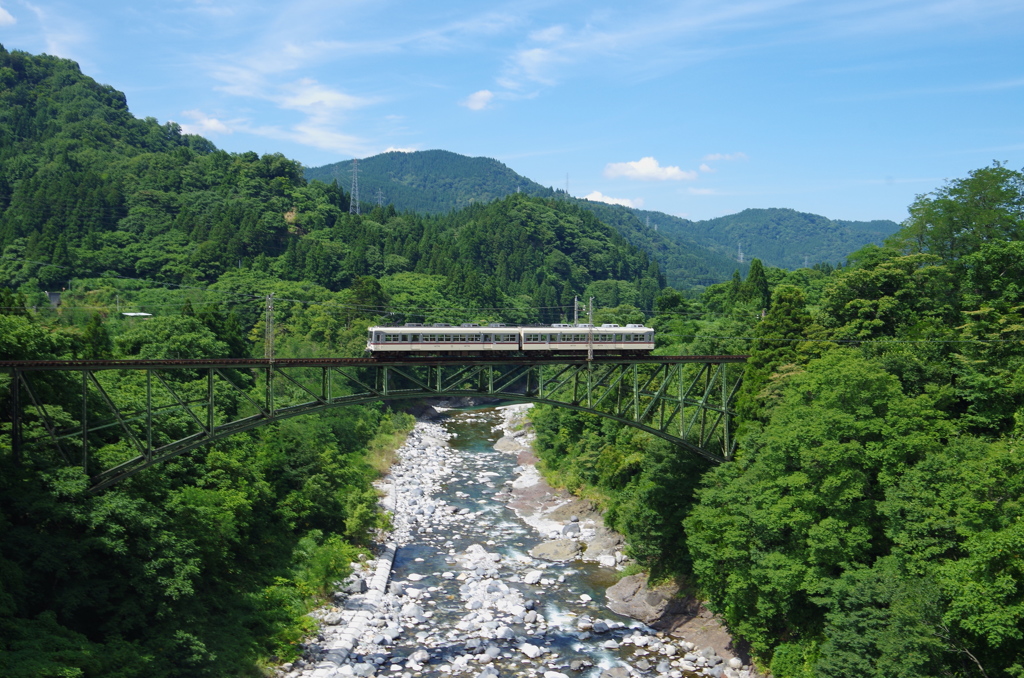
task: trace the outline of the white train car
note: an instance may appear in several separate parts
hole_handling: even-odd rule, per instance
[[[407,323],[403,326],[377,326],[368,328],[367,350],[377,355],[457,353],[466,351],[490,353],[501,351],[511,352],[520,350],[520,329],[493,322],[485,327],[469,323],[458,326],[440,323],[433,324]]]
[[[615,324],[605,324],[598,326],[592,326],[588,324],[556,325],[547,326],[521,327],[523,351],[529,353],[547,352],[553,354],[588,352],[592,346],[595,353],[634,354],[651,352],[654,348],[654,330],[643,325],[631,324],[621,327]]]
[[[648,353],[654,349],[654,330],[643,325],[631,324],[624,327],[612,324],[593,326],[586,324],[561,324],[538,326],[508,326],[498,323],[482,326],[468,323],[460,325],[407,323],[403,326],[375,326],[368,329],[367,351],[374,355],[396,357],[403,355],[495,355],[502,353],[524,352],[528,355],[579,355],[593,350],[597,354],[634,355]]]

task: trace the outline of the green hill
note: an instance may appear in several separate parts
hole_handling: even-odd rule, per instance
[[[479,202],[487,202],[517,192],[539,197],[553,197],[556,192],[519,175],[497,160],[481,157],[469,157],[442,150],[431,150],[411,153],[392,151],[358,161],[358,177],[361,203],[377,204],[378,191],[385,204],[393,204],[399,211],[411,211],[424,214],[443,214]],[[308,180],[318,180],[329,184],[335,181],[346,190],[350,189],[352,180],[352,161],[344,161],[315,168],[306,168],[305,175]]]
[[[410,153],[390,152],[360,160],[358,178],[361,202],[370,206],[379,199],[399,210],[438,215],[475,203],[485,203],[515,192],[541,197],[554,197],[575,202],[618,230],[626,240],[657,261],[669,285],[682,288],[702,286],[727,280],[738,267],[744,274],[750,258],[760,258],[765,265],[794,269],[822,262],[837,263],[869,243],[879,244],[900,227],[894,221],[882,220],[868,222],[840,221],[787,209],[749,209],[734,215],[696,222],[655,211],[648,211],[567,197],[563,191],[545,187],[522,176],[496,160],[480,157],[473,158],[446,151],[435,150]],[[350,188],[352,160],[304,170],[306,178]],[[741,248],[744,256],[742,263],[738,255]]]
[[[771,208],[767,209],[748,209],[736,214],[699,222],[689,222],[668,217],[663,230],[674,237],[685,235],[701,241],[713,242],[736,253],[741,248],[747,260],[755,257],[772,266],[791,269],[809,266],[821,262],[835,263],[843,261],[847,255],[870,243],[881,244],[884,239],[897,231],[900,225],[888,220],[866,222],[831,220],[818,215],[799,212],[791,209]]]

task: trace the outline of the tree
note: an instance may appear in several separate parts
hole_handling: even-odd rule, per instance
[[[745,367],[744,376],[736,406],[742,422],[767,421],[771,408],[781,393],[778,382],[770,392],[765,390],[786,366],[791,372],[810,358],[806,353],[801,351],[801,343],[807,338],[806,333],[811,323],[811,316],[806,310],[803,294],[798,288],[791,286],[779,286],[775,291],[770,309],[764,319],[755,326],[753,333],[755,340]]]
[[[929,194],[920,195],[909,209],[910,215],[901,231],[894,237],[893,243],[914,252],[929,252],[947,261],[955,261],[976,250],[985,242],[1021,240],[1024,236],[1024,173],[1006,168],[1002,163],[994,162],[991,166],[972,171],[967,178],[951,181],[945,186]]]
[[[759,259],[753,258],[751,263],[747,278],[744,284],[742,296],[747,299],[752,300],[761,310],[765,310],[769,308],[771,304],[771,294],[768,282],[763,265]]]

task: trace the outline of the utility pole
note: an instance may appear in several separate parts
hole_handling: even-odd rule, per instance
[[[266,298],[265,340],[265,358],[271,361],[274,359],[274,338],[273,315],[273,293],[269,293]]]
[[[588,322],[589,326],[588,331],[588,361],[593,361],[593,332],[594,328],[593,321],[593,311],[594,297],[589,298],[587,309],[588,311]]]
[[[358,159],[353,158],[352,165],[352,177],[349,214],[360,215],[359,200],[358,175]]]
[[[574,326],[578,324],[578,296],[574,296],[574,318],[573,322]]]

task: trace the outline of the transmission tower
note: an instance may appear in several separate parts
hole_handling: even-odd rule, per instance
[[[358,176],[358,160],[353,157],[352,166],[352,178],[349,213],[352,214],[360,214],[359,201]]]
[[[378,188],[376,195],[376,203],[378,207],[383,207],[384,201],[384,196],[381,188]]]

